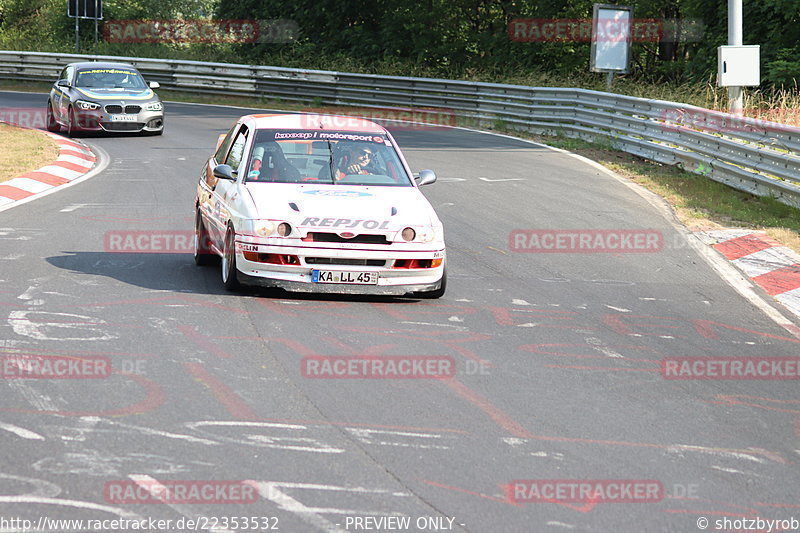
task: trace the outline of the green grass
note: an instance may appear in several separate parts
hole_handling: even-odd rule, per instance
[[[691,230],[707,230],[731,227],[746,228],[765,231],[772,237],[800,253],[800,210],[783,204],[772,198],[755,196],[729,187],[700,175],[675,167],[645,160],[633,155],[611,149],[606,145],[591,143],[583,140],[564,137],[546,137],[525,135],[529,138],[588,157],[664,198],[673,208],[681,221]]]

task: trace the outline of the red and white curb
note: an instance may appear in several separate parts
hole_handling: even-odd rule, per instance
[[[88,173],[95,166],[96,157],[87,146],[79,142],[48,132],[40,132],[50,137],[59,145],[60,152],[57,160],[39,169],[0,183],[0,207],[20,201],[73,181]]]
[[[769,237],[765,233],[749,230],[718,230],[720,231],[701,232],[697,234],[705,243],[710,245],[737,267],[768,294],[774,298],[795,314],[800,317],[800,255]]]

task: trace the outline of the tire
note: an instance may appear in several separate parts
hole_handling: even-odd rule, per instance
[[[52,132],[57,133],[61,131],[61,127],[59,123],[55,119],[52,108],[52,104],[49,100],[47,104],[46,121],[46,130]]]
[[[76,124],[76,120],[73,108],[70,106],[68,110],[68,121],[66,130],[69,137],[73,137],[77,131]]]
[[[233,292],[237,291],[240,287],[236,265],[235,240],[235,232],[232,227],[229,227],[225,237],[225,241],[223,249],[223,256],[221,264],[222,278],[223,284],[226,289]]]
[[[446,267],[443,271],[440,288],[431,291],[417,292],[413,294],[415,297],[423,299],[438,299],[445,295],[446,290],[447,280],[447,272]]]
[[[194,261],[199,266],[208,266],[215,262],[216,257],[211,250],[210,242],[210,238],[203,222],[202,216],[198,208],[196,213],[195,232],[193,243],[194,253]]]

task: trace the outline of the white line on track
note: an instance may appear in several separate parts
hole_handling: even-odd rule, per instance
[[[140,487],[151,494],[156,499],[160,499],[158,495],[168,493],[165,487],[152,477],[145,475],[138,475],[135,474],[127,476]],[[193,520],[197,523],[201,516],[209,516],[206,514],[196,514],[186,505],[171,503],[164,501],[163,503],[185,517]],[[234,533],[228,530],[219,528],[209,528],[208,531],[215,533]]]
[[[21,427],[17,426],[7,423],[0,422],[0,429],[13,433],[22,438],[30,440],[45,440],[45,437],[39,434]]]

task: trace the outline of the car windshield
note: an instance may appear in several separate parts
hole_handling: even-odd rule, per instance
[[[93,89],[139,89],[143,90],[148,87],[139,73],[134,70],[122,68],[94,68],[79,71],[77,75],[76,84],[77,87]]]
[[[353,132],[312,130],[258,130],[249,157],[246,178],[246,182],[299,183],[303,182],[369,186],[414,186],[391,142],[386,135]]]

